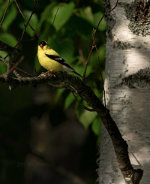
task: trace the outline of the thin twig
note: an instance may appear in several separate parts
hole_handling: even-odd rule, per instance
[[[24,34],[26,30],[27,26],[28,26],[33,14],[34,14],[34,9],[31,13],[31,14],[27,22],[24,26],[24,28],[22,32],[21,36],[16,46],[17,47],[20,43],[22,40],[24,36]]]
[[[26,18],[23,13],[17,1],[18,0],[15,0],[15,3],[17,7],[19,12],[23,18],[26,23]],[[34,31],[35,35],[39,38],[39,37],[36,31],[32,26],[32,24],[31,26],[29,22],[29,27]]]
[[[34,76],[30,74],[22,69],[18,67],[17,66],[16,70],[19,71],[28,76],[32,77]]]
[[[8,3],[6,8],[4,12],[4,14],[0,23],[0,29],[5,18],[7,10],[9,6],[10,2],[10,0],[8,0]]]
[[[26,19],[22,11],[21,10],[21,9],[17,1],[18,0],[15,0],[15,3],[19,11],[19,12],[22,16],[25,21],[26,21]]]
[[[94,49],[93,44],[88,55],[87,62],[86,60],[84,73],[83,75],[82,78],[83,82],[85,79],[87,68],[89,61],[90,58],[93,50]]]
[[[48,85],[56,88],[66,88],[66,85],[64,84],[56,84],[48,83]]]
[[[33,14],[34,14],[37,2],[37,0],[34,0],[34,3],[33,8],[31,14],[29,18],[24,26],[24,28],[22,32],[21,36],[18,41],[14,48],[18,48],[18,47],[20,44],[24,36],[24,34],[26,30],[27,26],[28,26]],[[8,56],[7,54],[5,57],[5,60]]]
[[[8,75],[14,71],[19,64],[23,61],[24,57],[25,56],[20,56],[22,57],[18,60],[19,61],[15,63],[4,75],[8,76]]]
[[[98,60],[100,64],[100,57],[97,47],[94,35],[92,38],[93,38],[93,47],[95,48],[98,59]],[[103,83],[104,81],[102,74],[100,69],[100,76]]]
[[[0,56],[0,61],[6,65],[8,66],[8,64],[6,60]]]
[[[117,1],[114,7],[110,9],[105,13],[104,14],[100,19],[94,31],[93,39],[91,48],[88,55],[87,61],[86,61],[84,73],[82,78],[83,82],[85,79],[87,68],[90,58],[92,53],[95,40],[96,34],[100,25],[100,24],[105,16],[107,15],[117,7],[118,1],[118,0]]]
[[[11,54],[14,50],[17,52],[19,52],[19,50],[13,47],[12,47],[9,45],[1,41],[0,42],[0,50],[2,51],[6,51],[10,56]]]
[[[95,39],[93,36],[94,46],[96,50],[97,55],[99,63],[100,63],[100,56],[98,51],[97,46],[94,39]],[[104,98],[103,102],[105,107],[106,107],[106,102],[105,93],[104,84],[103,87],[103,98],[104,96],[103,100]],[[100,74],[102,82],[104,83],[104,78],[103,78],[101,70],[100,69]]]
[[[28,76],[33,77],[33,75],[32,75],[20,68],[16,66],[15,70],[17,70],[27,75]],[[7,65],[5,66],[8,66],[8,62],[3,58],[0,56],[0,61],[5,64]],[[15,72],[15,75],[19,76],[19,74],[16,74],[16,71],[12,71]],[[15,66],[15,63],[11,63],[14,64]],[[20,77],[21,77],[21,76],[20,75]]]
[[[52,24],[53,25],[57,15],[59,8],[57,8],[54,18]]]
[[[15,70],[14,69],[13,73],[17,78],[21,78],[21,75]]]

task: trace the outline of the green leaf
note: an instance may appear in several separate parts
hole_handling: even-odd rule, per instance
[[[65,102],[64,108],[66,109],[71,105],[74,100],[74,97],[72,93],[69,93],[69,94],[66,99]]]
[[[85,128],[88,128],[89,126],[93,121],[97,115],[97,113],[95,112],[91,112],[86,110],[84,111],[83,112],[79,117],[80,122],[84,125]]]
[[[67,24],[68,30],[68,32],[70,32],[76,36],[76,38],[79,34],[83,39],[88,40],[89,40],[90,37],[91,39],[91,34],[93,29],[93,25],[87,20],[84,18],[83,18],[80,16],[73,15],[70,20]]]
[[[92,10],[90,6],[83,8],[80,9],[80,13],[79,14],[82,18],[86,19],[90,22],[93,23],[94,18],[93,15]]]
[[[40,28],[44,21],[47,21],[51,23],[52,25],[52,22],[54,19],[56,12],[55,13],[53,17],[52,13],[53,15],[53,10],[56,5],[56,2],[52,2],[54,3],[51,3],[47,6],[46,7],[42,13],[41,16],[39,24],[39,26]]]
[[[1,2],[0,0],[0,22],[4,14],[6,8],[8,4],[8,1]]]
[[[8,12],[9,11],[7,15],[6,13],[6,16],[2,25],[2,29],[5,31],[7,31],[9,27],[13,22],[15,19],[17,15],[17,10],[15,5],[13,5],[9,8]]]
[[[2,74],[6,72],[7,68],[5,64],[0,61],[0,74]],[[8,54],[4,51],[0,51],[0,56],[2,57],[4,57]]]
[[[71,16],[73,12],[74,6],[75,6],[73,2],[71,2],[67,4],[61,4],[57,6],[55,6],[55,8],[53,10],[53,18],[56,13],[58,9],[58,12],[55,19],[54,24],[53,24],[57,31],[60,30],[61,27],[68,21]],[[49,18],[48,20],[50,20]]]
[[[82,62],[80,60],[78,64],[76,63],[73,65],[72,66],[75,70],[76,71],[81,75],[84,73],[85,67],[83,64],[79,64]],[[90,65],[92,64],[88,65],[86,73],[86,77],[87,76],[91,73],[92,69],[92,65]]]
[[[7,68],[5,64],[1,62],[0,63],[0,74],[2,74],[6,72]]]
[[[41,67],[41,66],[38,60],[37,56],[36,55],[35,62],[35,71],[38,72],[40,71]]]
[[[0,49],[0,56],[4,58],[8,53],[5,51],[1,51]],[[6,59],[6,61],[9,61],[9,55]]]
[[[97,117],[92,124],[92,130],[94,133],[94,134],[98,136],[99,135],[100,135],[101,121],[101,119]]]
[[[74,52],[75,50],[73,45],[73,41],[71,39],[65,38],[61,38],[63,39],[59,38],[60,37],[55,36],[57,37],[49,37],[49,39],[48,43],[51,47],[52,48],[58,52],[61,56],[62,57],[66,60],[68,64],[72,62],[72,60],[73,62],[75,58],[74,57]],[[60,45],[60,40],[61,39],[61,43]]]
[[[35,29],[33,30],[31,29],[29,25],[27,26],[26,31],[31,37],[34,36],[35,33],[34,30],[36,30],[38,25],[38,18],[36,14],[33,14],[29,23],[31,25],[33,25],[31,26]],[[26,18],[26,22],[28,20],[31,14],[31,11],[26,10],[23,12]],[[24,29],[24,24],[26,23],[22,22],[20,25],[21,28]]]
[[[15,46],[17,42],[16,38],[12,35],[8,33],[1,33],[0,36],[0,41],[2,41],[9,45],[13,47]]]
[[[58,89],[55,96],[55,102],[57,103],[61,97],[63,93],[66,89],[64,88],[60,89]]]
[[[74,59],[74,52],[75,50],[73,45],[73,41],[69,39],[63,39],[60,45],[60,42],[59,45],[60,49],[59,50],[61,51],[61,55],[62,54],[64,59],[69,63],[71,63]],[[62,46],[63,44],[63,48]]]
[[[84,67],[82,63],[82,65],[74,65],[76,64],[72,65],[72,66],[75,70],[75,71],[81,75],[82,75],[84,71]]]
[[[100,48],[98,48],[100,56],[101,61],[104,61],[105,59],[106,48],[105,45],[101,45]]]
[[[54,27],[50,24],[46,22],[44,22],[42,26],[42,32],[40,34],[40,40],[47,40],[45,41],[49,40],[47,39],[49,36],[52,37],[53,33],[54,30],[56,32]]]

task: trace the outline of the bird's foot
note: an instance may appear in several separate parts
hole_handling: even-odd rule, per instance
[[[46,74],[44,75],[49,75],[54,73],[52,71],[48,71],[44,73]]]
[[[52,71],[48,71],[44,74],[49,75],[51,75],[55,77],[56,77],[55,73]]]
[[[43,76],[47,76],[51,75],[55,76],[55,74],[51,71],[46,71],[48,72],[43,72],[39,75]]]

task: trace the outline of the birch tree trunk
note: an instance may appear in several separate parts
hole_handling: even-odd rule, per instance
[[[150,184],[150,81],[150,14],[149,1],[139,0],[134,1],[132,0],[119,0],[117,7],[107,17],[107,42],[106,47],[105,90],[107,107],[120,130],[129,147],[129,154],[133,168],[140,168],[144,171],[142,180],[141,181],[142,184]],[[102,127],[102,133],[100,150],[99,173],[99,184],[123,184],[125,183],[122,175],[119,169],[112,143],[104,127]],[[112,8],[115,4],[117,0],[106,0],[106,10]]]

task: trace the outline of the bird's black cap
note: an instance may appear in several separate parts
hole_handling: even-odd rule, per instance
[[[42,41],[38,44],[44,46],[48,44],[44,41]]]

